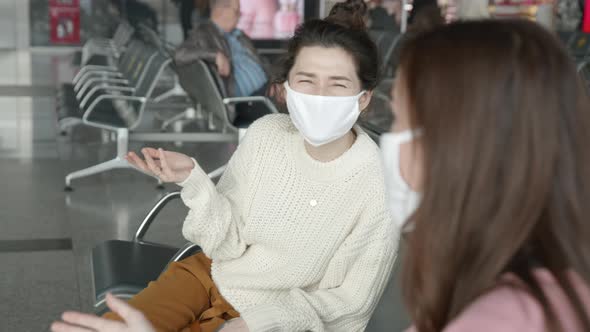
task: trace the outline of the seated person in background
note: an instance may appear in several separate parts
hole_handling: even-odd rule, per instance
[[[436,0],[415,0],[412,10],[409,14],[407,31],[401,36],[399,43],[395,47],[391,61],[392,61],[392,67],[397,68],[399,62],[400,52],[404,47],[405,44],[415,36],[421,33],[435,28],[446,23],[442,15],[441,9],[438,5]]]
[[[270,114],[251,125],[216,186],[195,160],[180,153],[149,148],[143,149],[145,161],[133,152],[127,156],[131,163],[167,182],[176,182],[182,187],[181,198],[190,210],[182,228],[186,239],[201,246],[204,251],[172,265],[155,281],[128,302],[142,313],[158,331],[216,331],[223,323],[222,332],[307,331],[364,331],[389,278],[396,255],[399,233],[386,206],[385,188],[379,150],[368,134],[355,124],[361,113],[366,110],[378,81],[379,62],[377,48],[368,35],[364,20],[366,6],[362,0],[350,0],[336,4],[326,19],[308,21],[299,27],[289,44],[285,59],[273,82],[279,87],[278,94],[285,98],[289,114]],[[126,318],[109,312],[104,318],[122,320]],[[62,323],[56,323],[53,331],[67,331]],[[71,314],[63,317],[70,322]]]
[[[369,29],[374,30],[379,30],[395,32],[399,33],[400,29],[395,20],[394,16],[390,15],[386,9],[382,5],[382,0],[371,0],[369,3],[369,24]]]
[[[382,136],[381,142],[392,213],[406,230],[402,274],[404,299],[413,322],[412,332],[509,332],[590,331],[590,151],[590,117],[588,97],[579,83],[574,64],[555,36],[537,24],[526,21],[489,20],[444,25],[408,41],[401,53],[400,64],[393,91],[396,120],[391,133]]]
[[[150,5],[144,2],[136,0],[110,0],[110,3],[118,13],[121,18],[128,21],[133,27],[138,28],[140,24],[145,25],[153,30],[158,31],[158,19],[156,10]]]
[[[242,31],[236,28],[240,15],[240,0],[210,0],[211,16],[210,21],[200,23],[191,32],[188,39],[178,47],[174,56],[176,64],[180,66],[191,63],[197,59],[205,60],[216,65],[218,72],[223,79],[228,97],[234,97],[260,95],[265,95],[268,75],[252,42]]]

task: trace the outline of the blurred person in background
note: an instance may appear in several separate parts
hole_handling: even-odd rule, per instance
[[[188,38],[190,32],[193,28],[193,21],[208,18],[210,14],[209,11],[209,0],[171,0],[178,7],[179,13],[179,20],[182,28],[184,41]]]
[[[395,31],[399,32],[399,27],[396,23],[394,17],[388,13],[388,11],[382,6],[384,1],[380,0],[372,0],[368,2],[369,8],[368,16],[369,21],[368,23],[369,29],[374,30]]]
[[[227,93],[232,97],[259,95],[265,95],[268,78],[267,71],[251,40],[240,30],[236,28],[240,17],[240,0],[210,0],[211,20],[199,23],[191,32],[188,39],[176,49],[174,57],[176,64],[180,66],[188,64],[198,59],[203,60],[216,65],[219,75],[223,78]]]
[[[429,29],[440,24],[444,23],[444,18],[443,18],[441,9],[438,4],[437,0],[414,0],[412,9],[408,16],[408,31],[413,29],[421,31]]]
[[[382,0],[382,7],[384,7],[390,16],[394,17],[394,20],[398,28],[401,27],[402,9],[402,0]]]
[[[397,68],[399,61],[400,53],[407,41],[419,34],[445,24],[441,9],[436,0],[415,0],[412,9],[408,16],[408,26],[406,32],[401,37],[397,45],[394,50],[392,58],[392,67]]]

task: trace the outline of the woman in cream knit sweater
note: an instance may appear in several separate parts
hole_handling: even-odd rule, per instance
[[[147,148],[143,150],[145,161],[133,153],[129,155],[130,162],[168,182],[177,182],[182,188],[182,199],[190,210],[183,227],[183,235],[190,241],[201,245],[203,253],[173,265],[156,281],[130,301],[158,331],[214,331],[221,327],[221,331],[363,331],[389,279],[396,253],[399,233],[391,218],[386,205],[383,172],[377,145],[355,123],[361,111],[369,105],[372,89],[377,85],[378,67],[377,48],[364,31],[363,12],[366,8],[362,0],[338,4],[327,19],[309,21],[300,27],[290,43],[284,69],[275,83],[280,87],[290,113],[266,116],[252,125],[229,163],[226,171],[216,186],[193,158],[178,153]],[[108,313],[109,318],[121,319]]]

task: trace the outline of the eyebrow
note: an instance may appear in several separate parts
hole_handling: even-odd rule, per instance
[[[299,76],[297,75],[313,78],[317,77],[318,76],[312,73],[304,72],[300,71],[295,74],[295,76]],[[353,81],[349,78],[345,76],[330,76],[329,79],[332,80],[342,80],[351,82]]]
[[[301,75],[299,76],[304,76],[312,78],[315,78],[316,76],[316,75],[312,73],[304,72],[300,71],[295,74],[296,76]]]
[[[343,80],[352,82],[352,80],[345,76],[330,76],[329,78],[332,80]]]

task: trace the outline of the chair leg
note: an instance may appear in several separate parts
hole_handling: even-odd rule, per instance
[[[117,129],[117,156],[113,159],[78,171],[68,174],[65,178],[65,191],[72,191],[71,182],[73,180],[105,172],[110,170],[122,168],[130,168],[135,169],[146,175],[154,177],[158,180],[158,186],[162,186],[162,181],[159,179],[136,168],[129,164],[125,157],[128,151],[128,145],[129,133],[128,129],[125,128],[121,129]]]
[[[187,113],[191,108],[188,109],[178,114],[171,117],[163,122],[161,126],[161,130],[164,131],[173,123],[182,119],[187,118],[188,118],[188,114]]]
[[[180,120],[195,121],[200,121],[206,118],[201,104],[197,104],[196,109],[192,107],[187,108],[186,110],[164,121],[161,126],[161,130],[164,131],[172,124]],[[182,130],[179,131],[182,132]]]
[[[90,176],[96,174],[119,168],[131,168],[127,161],[118,157],[113,159],[78,171],[68,174],[65,179],[66,189],[71,189],[71,182],[72,180]]]
[[[180,84],[179,79],[178,81],[178,76],[174,75],[174,86],[169,90],[154,98],[154,102],[158,103],[170,97],[175,96],[186,96],[186,92],[185,91]]]
[[[66,131],[70,129],[73,127],[83,123],[84,122],[80,119],[71,117],[73,118],[64,118],[60,120],[59,120],[58,124],[60,132],[61,133],[68,132]]]

